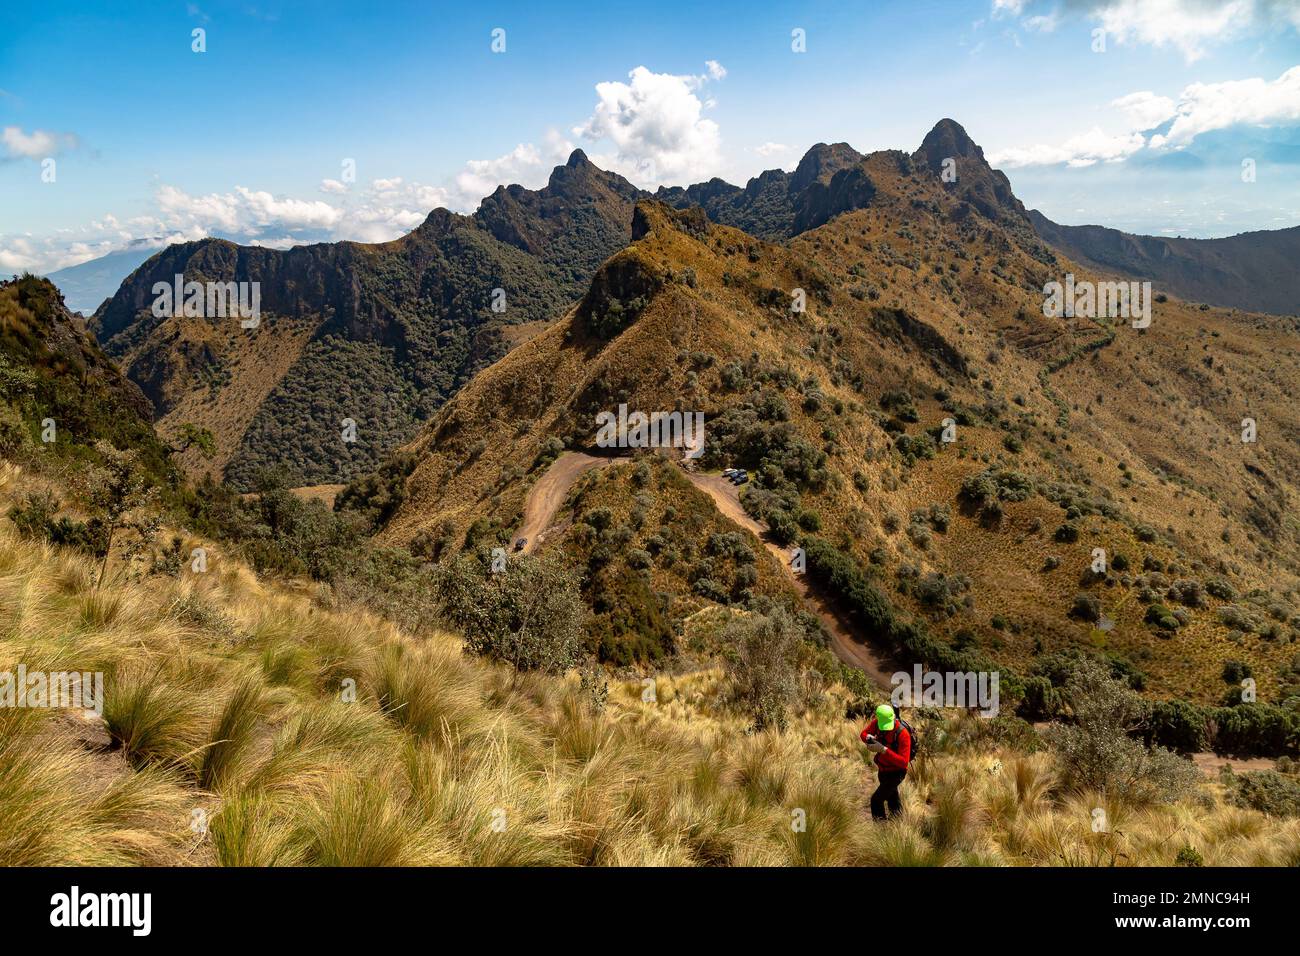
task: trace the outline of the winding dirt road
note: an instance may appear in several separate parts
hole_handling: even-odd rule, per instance
[[[525,503],[523,521],[518,536],[527,539],[523,553],[532,554],[552,529],[552,521],[579,477],[594,468],[607,466],[619,459],[597,457],[578,452],[564,452],[552,463],[548,469],[529,490]]]
[[[767,528],[745,512],[739,498],[739,488],[720,475],[683,472],[691,483],[710,496],[721,513],[733,522],[754,534],[785,571],[806,606],[819,617],[831,637],[832,649],[844,663],[858,667],[882,687],[891,687],[890,676],[896,668],[888,668],[882,659],[869,647],[854,639],[848,622],[822,595],[812,588],[804,575],[794,573],[790,566],[790,555],[788,551],[766,537]]]
[[[766,537],[767,528],[744,511],[739,499],[739,489],[720,475],[702,474],[683,471],[688,480],[711,498],[722,515],[737,525],[751,532],[778,561],[808,609],[816,613],[830,635],[832,648],[842,661],[863,671],[881,687],[891,687],[889,677],[893,671],[873,649],[855,639],[848,621],[802,576],[791,571],[788,551]],[[532,553],[555,528],[554,519],[573,486],[582,475],[595,468],[604,467],[624,459],[596,456],[570,451],[560,455],[529,491],[525,502],[523,522],[518,536],[528,539],[523,553]]]

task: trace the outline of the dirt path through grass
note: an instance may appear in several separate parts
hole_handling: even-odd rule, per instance
[[[735,524],[751,532],[776,559],[806,606],[817,615],[830,635],[832,649],[842,661],[863,671],[881,687],[890,688],[890,675],[895,671],[873,649],[855,639],[849,623],[838,610],[801,575],[790,569],[790,556],[784,548],[767,538],[767,527],[746,513],[739,499],[739,490],[720,475],[683,472],[690,482],[708,495],[722,514]],[[527,539],[523,552],[533,554],[554,527],[554,519],[573,486],[582,475],[593,469],[629,459],[593,456],[582,452],[569,451],[560,455],[529,491],[524,508],[524,517],[518,536]]]
[[[529,490],[525,503],[523,520],[518,536],[528,539],[523,551],[528,554],[533,553],[544,539],[551,528],[555,515],[566,499],[571,488],[582,475],[596,467],[604,467],[619,459],[590,456],[584,453],[569,451],[560,455]]]
[[[888,666],[873,649],[855,639],[849,623],[827,599],[812,587],[804,575],[794,573],[790,567],[790,555],[787,550],[767,537],[767,527],[745,512],[739,498],[739,488],[720,475],[683,472],[692,484],[709,495],[724,516],[754,534],[785,571],[806,606],[817,614],[831,637],[832,649],[843,662],[861,669],[881,687],[891,687],[890,676],[896,669]]]

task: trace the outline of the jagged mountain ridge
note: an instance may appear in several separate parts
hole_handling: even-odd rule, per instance
[[[164,434],[190,420],[213,429],[220,452],[214,464],[183,456],[191,471],[216,470],[246,488],[262,466],[282,466],[295,483],[340,482],[375,467],[480,368],[562,313],[582,292],[602,261],[629,241],[632,203],[648,194],[575,152],[542,190],[500,186],[471,217],[436,209],[413,233],[386,244],[329,243],[278,252],[211,240],[166,249],[141,267],[96,315],[93,325],[103,342],[157,406]],[[1025,211],[1004,174],[990,168],[981,150],[958,124],[946,118],[936,125],[915,152],[883,151],[868,160],[845,143],[813,146],[792,173],[768,170],[741,188],[717,179],[687,187],[661,188],[655,196],[677,209],[699,205],[711,220],[774,241],[788,241],[847,213],[873,205],[878,179],[927,171],[956,202],[955,217],[977,215],[997,224],[1006,238],[1042,262],[1051,261],[1050,243],[1064,241]],[[179,271],[191,278],[260,281],[273,333],[243,334],[229,323],[176,319],[159,322],[147,314],[152,284]],[[358,423],[357,442],[341,443],[338,429],[345,418]],[[507,287],[507,311],[492,312],[492,289]],[[1117,259],[1079,258],[1091,267],[1115,272]],[[949,159],[956,178],[942,177]]]
[[[756,477],[744,492],[752,512],[797,540],[807,532],[833,542],[871,573],[896,604],[953,647],[972,648],[1025,673],[1041,653],[1102,647],[1156,694],[1210,699],[1226,659],[1247,659],[1272,692],[1288,639],[1233,638],[1235,622],[1267,632],[1261,605],[1205,596],[1205,585],[1220,578],[1295,617],[1297,525],[1285,516],[1300,489],[1300,462],[1286,396],[1296,388],[1294,328],[1286,320],[1203,309],[1171,298],[1156,305],[1152,327],[1140,332],[1126,322],[1046,319],[1042,311],[1042,285],[1073,270],[1082,280],[1100,275],[1045,248],[994,182],[944,183],[922,157],[883,151],[860,159],[858,169],[876,185],[871,203],[777,245],[711,222],[700,210],[639,203],[630,247],[606,262],[573,312],[468,382],[406,450],[416,461],[402,504],[381,537],[442,560],[464,547],[512,543],[529,493],[559,444],[590,452],[598,410],[703,410],[710,425],[706,469],[742,464]],[[624,633],[649,594],[670,595],[646,620],[665,615],[690,632],[695,613],[744,593],[740,569],[680,535],[682,516],[699,514],[698,494],[629,461],[582,477],[545,542],[583,571],[594,609],[606,608],[601,640]],[[1269,423],[1267,445],[1242,445],[1237,424],[1246,411]],[[966,495],[985,472],[1008,485],[982,504]],[[1123,556],[1122,568],[1088,576],[1094,547]],[[1071,610],[1080,594],[1098,602],[1105,630]],[[956,421],[960,440],[949,449],[936,440],[944,419]],[[1152,621],[1173,622],[1170,606],[1186,617],[1172,639]],[[789,311],[794,288],[807,292],[807,314]],[[645,580],[636,595],[614,583]]]
[[[156,405],[164,433],[186,420],[210,428],[219,440],[216,463],[186,460],[192,470],[214,469],[242,488],[249,485],[260,467],[279,466],[298,484],[344,480],[375,465],[387,451],[404,440],[471,374],[505,352],[516,329],[551,319],[581,294],[597,265],[629,240],[632,201],[641,192],[621,177],[598,169],[578,150],[540,191],[501,186],[472,217],[435,209],[418,229],[387,244],[325,243],[277,251],[211,239],[168,247],[136,270],[92,319],[96,334]],[[189,281],[259,282],[264,322],[251,332],[228,320],[151,316],[154,282],[170,282],[179,273]],[[357,423],[356,443],[339,440],[344,418]],[[504,290],[503,311],[494,311],[494,289]]]

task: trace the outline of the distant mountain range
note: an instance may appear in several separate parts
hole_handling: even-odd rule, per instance
[[[1151,279],[1159,291],[1214,304],[1285,313],[1293,311],[1300,282],[1288,266],[1300,249],[1300,228],[1206,241],[1131,236],[1098,227],[1066,227],[1024,209],[1004,174],[989,167],[979,146],[951,119],[937,123],[915,152],[882,151],[871,164],[848,144],[818,144],[808,151],[793,172],[769,170],[740,187],[719,180],[647,193],[616,174],[598,169],[580,150],[555,170],[544,188],[500,187],[470,217],[436,209],[418,229],[388,244],[322,243],[280,251],[214,239],[168,246],[143,262],[96,312],[90,327],[155,405],[164,435],[188,421],[214,431],[219,453],[210,462],[188,452],[181,461],[192,470],[211,470],[244,489],[262,467],[281,468],[295,484],[338,483],[373,469],[473,375],[565,312],[583,293],[601,263],[630,242],[633,203],[651,197],[679,210],[698,205],[709,220],[770,241],[788,241],[851,211],[874,205],[882,168],[891,176],[926,172],[957,200],[956,215],[988,219],[1038,261],[1051,261],[1054,250],[1091,269]],[[191,281],[259,281],[266,323],[252,334],[223,319],[152,317],[153,285],[180,273]],[[98,260],[71,270],[87,289],[111,264]],[[347,420],[356,425],[356,439],[340,451],[338,437]],[[145,253],[135,249],[118,254],[121,268]]]
[[[125,248],[74,266],[67,267],[48,274],[47,278],[55,284],[63,294],[66,305],[70,310],[90,315],[106,300],[112,297],[130,274],[159,250],[161,241],[150,239],[134,240]]]
[[[1035,210],[1028,212],[1034,228],[1045,241],[1074,260],[1095,269],[1151,281],[1156,289],[1187,299],[1225,307],[1290,315],[1300,314],[1300,227],[1247,233],[1219,239],[1169,238],[1135,235],[1096,225],[1070,226],[1056,224]]]

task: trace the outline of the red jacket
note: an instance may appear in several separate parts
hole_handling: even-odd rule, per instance
[[[869,735],[875,736],[887,749],[874,755],[874,762],[881,771],[897,771],[906,770],[910,761],[912,744],[910,734],[896,718],[894,730],[885,732],[879,731],[876,719],[873,718],[860,735],[864,743]]]

